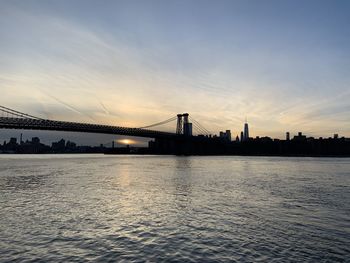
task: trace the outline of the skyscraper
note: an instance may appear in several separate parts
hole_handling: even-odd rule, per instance
[[[290,133],[288,132],[286,132],[286,140],[289,141],[290,139]]]
[[[249,131],[248,124],[247,121],[244,125],[244,137],[243,135],[244,140],[248,140],[249,138]]]
[[[226,130],[226,136],[227,140],[231,142],[231,131],[230,130]]]

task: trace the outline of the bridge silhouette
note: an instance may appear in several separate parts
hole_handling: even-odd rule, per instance
[[[62,131],[107,134],[131,136],[159,139],[175,140],[184,137],[193,139],[199,136],[194,136],[192,132],[192,126],[197,132],[201,138],[205,137],[209,137],[210,132],[206,129],[198,122],[192,118],[190,119],[188,113],[182,114],[178,114],[175,116],[166,120],[142,127],[135,128],[129,127],[116,126],[95,124],[87,123],[73,122],[53,120],[41,118],[9,108],[4,106],[0,106],[0,129],[16,129],[37,130]],[[158,127],[177,120],[176,128],[175,132],[169,132],[151,129],[150,128]]]

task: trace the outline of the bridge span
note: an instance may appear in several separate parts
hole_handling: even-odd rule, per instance
[[[118,126],[114,126],[82,123],[50,120],[40,119],[30,119],[7,117],[0,117],[0,128],[5,129],[15,129],[38,130],[65,131],[77,132],[92,133],[106,134],[121,135],[141,137],[154,138],[170,139],[181,136],[175,133],[166,132],[139,128],[131,128]]]
[[[8,108],[0,105],[0,129],[20,129],[31,130],[66,131],[74,132],[93,133],[119,135],[132,136],[159,139],[168,139],[172,140],[186,136],[187,137],[197,137],[192,135],[192,123],[189,123],[188,114],[179,114],[167,120],[143,127],[139,128],[106,125],[86,123],[61,121],[56,120],[44,119]],[[177,120],[177,128],[176,132],[170,132],[154,130],[149,128],[166,124],[166,123]],[[194,123],[200,130],[203,134],[208,131],[202,127],[199,123],[194,120]],[[183,129],[178,127],[183,125]]]
[[[189,117],[189,113],[180,114],[161,122],[138,128],[106,125],[86,123],[62,121],[46,119],[41,118],[11,109],[0,105],[0,129],[44,130],[51,131],[61,131],[104,134],[131,136],[150,138],[156,139],[149,144],[151,145],[150,152],[157,154],[177,154],[181,155],[200,154],[214,154],[221,153],[224,149],[223,142],[217,138],[210,136],[210,132],[203,127],[195,119]],[[175,132],[170,132],[155,130],[149,128],[157,127],[171,122],[177,120]],[[197,136],[193,134],[194,129]]]

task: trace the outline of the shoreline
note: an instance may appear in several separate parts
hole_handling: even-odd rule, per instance
[[[227,157],[231,156],[252,157],[302,157],[309,158],[307,157],[316,158],[350,158],[350,155],[318,155],[296,154],[283,155],[263,154],[173,154],[169,153],[169,154],[146,153],[104,153],[98,152],[92,153],[94,152],[82,153],[9,153],[3,152],[5,153],[0,153],[0,157],[2,155],[90,155],[97,154],[110,156],[113,155],[128,155],[132,156],[134,155],[143,156],[147,155],[156,156],[181,156],[185,157],[198,156],[223,156]]]

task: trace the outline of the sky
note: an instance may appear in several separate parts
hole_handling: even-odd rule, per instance
[[[235,135],[240,133],[247,117],[251,136],[267,136],[282,138],[287,130],[293,134],[301,131],[310,136],[327,137],[337,133],[341,136],[350,136],[350,1],[296,1],[276,0],[254,1],[158,0],[102,1],[0,0],[0,104],[44,118],[135,127],[139,127],[164,120],[181,113],[186,112],[213,133],[228,129]],[[72,136],[80,143],[90,142],[99,143],[113,138],[110,136],[41,132],[42,136],[50,139],[65,136]],[[0,139],[4,139],[11,132],[0,130]],[[166,129],[176,129],[174,123]]]

